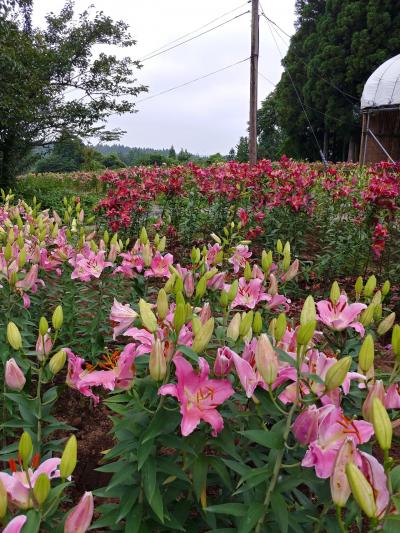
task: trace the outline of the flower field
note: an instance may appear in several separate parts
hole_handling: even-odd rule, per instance
[[[400,327],[398,323],[400,165],[383,163],[367,169],[345,164],[327,168],[282,158],[279,162],[261,161],[255,167],[233,162],[210,166],[137,167],[87,176],[86,186],[78,175],[67,178],[77,192],[48,210],[45,196],[28,200],[3,190],[0,207],[0,348],[3,388],[0,488],[0,518],[5,532],[83,531],[168,532],[293,532],[400,531],[399,409],[400,405]],[[90,430],[99,437],[89,445],[95,447],[97,483],[84,470]],[[87,183],[95,180],[100,202],[86,202]],[[47,176],[62,188],[64,177]]]

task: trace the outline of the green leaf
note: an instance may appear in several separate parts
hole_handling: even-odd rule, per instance
[[[390,474],[393,491],[394,492],[396,492],[400,490],[400,465],[397,466],[391,470]]]
[[[202,455],[195,459],[192,465],[192,474],[194,490],[196,495],[199,500],[202,493],[206,486],[207,475],[208,471],[208,463],[207,458]]]
[[[142,523],[143,505],[139,504],[132,509],[126,519],[125,533],[138,533],[140,529]]]
[[[238,529],[238,533],[248,533],[253,532],[256,525],[258,521],[261,517],[264,511],[265,507],[262,503],[255,502],[248,506],[248,510],[244,518],[240,522]]]
[[[27,520],[25,524],[22,529],[22,533],[38,533],[40,529],[41,518],[40,513],[34,510],[30,510],[26,515],[27,516]]]
[[[155,459],[150,456],[144,464],[142,470],[142,481],[145,494],[149,504],[153,498],[155,491],[157,478],[156,477],[156,468]]]
[[[241,503],[225,503],[227,504],[222,504],[210,506],[206,508],[207,512],[222,514],[233,515],[231,516],[241,517],[246,515],[248,510],[248,505]]]
[[[176,352],[182,352],[187,357],[191,360],[197,363],[198,361],[198,357],[197,353],[193,351],[190,347],[184,345],[180,345],[176,347]]]
[[[279,524],[280,530],[281,533],[287,533],[288,529],[288,512],[286,502],[282,495],[275,491],[271,498],[271,507],[272,509],[278,524]]]
[[[270,431],[266,430],[249,430],[240,432],[241,434],[251,441],[261,445],[268,448],[275,449],[281,449],[283,445],[283,441],[282,436]]]

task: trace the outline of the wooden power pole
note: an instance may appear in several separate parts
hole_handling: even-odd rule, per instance
[[[256,164],[257,160],[257,100],[258,78],[259,37],[259,0],[252,0],[251,42],[250,71],[250,103],[249,126],[249,161],[251,166]]]

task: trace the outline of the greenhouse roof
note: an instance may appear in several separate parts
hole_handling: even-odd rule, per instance
[[[390,106],[400,105],[400,54],[386,61],[377,68],[368,79],[364,87],[361,99],[361,109],[385,107]]]

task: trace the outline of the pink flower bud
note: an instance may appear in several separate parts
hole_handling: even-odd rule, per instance
[[[371,414],[373,400],[376,396],[383,404],[385,400],[385,391],[384,386],[382,380],[377,380],[370,386],[368,394],[366,398],[362,407],[362,414],[365,420],[370,422],[372,421],[371,417],[372,413]]]
[[[21,391],[24,386],[26,381],[25,377],[23,373],[17,364],[14,358],[10,358],[6,363],[5,372],[5,381],[8,388],[15,391]]]
[[[10,521],[3,531],[3,533],[20,533],[24,525],[28,518],[24,515],[18,515]]]
[[[259,337],[256,347],[255,353],[255,357],[257,369],[266,383],[270,386],[276,380],[279,369],[279,362],[275,351],[267,335],[262,333]]]
[[[335,504],[340,507],[344,507],[346,504],[351,492],[350,486],[346,474],[346,465],[350,462],[355,462],[355,454],[356,450],[354,440],[348,437],[342,444],[336,457],[333,473],[330,479],[330,484],[332,499]]]
[[[217,376],[224,376],[228,374],[232,366],[233,362],[233,351],[227,347],[222,347],[224,348],[219,348],[217,352],[217,356],[214,363],[214,374]]]
[[[200,319],[202,324],[204,325],[211,317],[211,308],[209,303],[207,302],[203,307],[200,313]]]
[[[94,509],[93,496],[91,492],[85,492],[78,504],[73,508],[69,514],[65,523],[64,529],[64,533],[85,533],[88,529],[92,520]]]
[[[274,274],[270,274],[269,278],[270,282],[270,285],[267,293],[273,296],[277,294],[278,294],[278,283],[276,278]]]
[[[317,439],[318,422],[319,418],[319,413],[315,405],[313,405],[307,409],[300,414],[297,418],[293,425],[292,429],[293,433],[298,441],[303,445],[308,445],[313,441]]]
[[[193,295],[195,287],[194,286],[194,280],[192,272],[188,272],[185,277],[184,282],[184,286],[185,292],[188,297],[190,297]]]
[[[44,347],[43,344],[43,339],[41,335],[39,334],[37,339],[36,348],[37,356],[39,360],[39,361],[43,361],[50,352],[52,348],[53,344],[53,342],[49,334],[46,333],[44,336]]]

